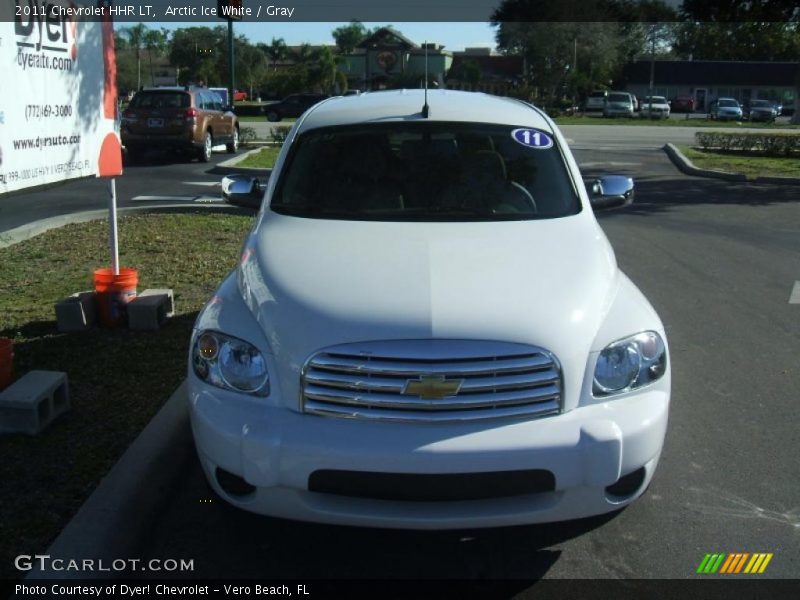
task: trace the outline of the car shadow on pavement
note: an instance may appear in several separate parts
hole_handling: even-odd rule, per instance
[[[561,551],[552,547],[593,530],[612,520],[619,512],[592,518],[560,523],[487,529],[432,531],[382,529],[315,524],[267,517],[246,512],[231,506],[214,494],[206,482],[198,461],[193,457],[175,491],[172,502],[152,529],[142,558],[178,556],[194,559],[195,572],[180,574],[191,578],[328,579],[408,579],[509,580],[509,596],[517,593],[543,577],[559,559]]]
[[[797,185],[737,182],[690,177],[677,177],[673,179],[646,178],[635,178],[635,199],[633,203],[624,207],[596,212],[599,218],[611,218],[615,216],[626,215],[650,216],[666,212],[676,207],[696,205],[723,205],[766,206],[785,203],[800,203],[800,189]],[[587,171],[586,178],[592,178]]]

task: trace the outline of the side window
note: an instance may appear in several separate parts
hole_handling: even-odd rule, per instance
[[[207,105],[206,94],[203,92],[197,92],[196,97],[196,105],[199,110],[207,110]]]
[[[211,99],[211,106],[213,110],[221,111],[223,110],[222,99],[217,93],[211,92],[207,95],[209,95]]]

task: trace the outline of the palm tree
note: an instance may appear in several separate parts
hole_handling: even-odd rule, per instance
[[[292,52],[292,57],[296,64],[301,65],[306,65],[314,59],[314,52],[311,47],[309,43],[304,43]]]
[[[144,33],[143,40],[143,44],[148,52],[149,64],[151,79],[151,85],[154,85],[153,54],[161,55],[165,51],[167,44],[167,40],[168,30],[162,28],[162,30],[148,30]]]
[[[265,46],[265,52],[272,62],[273,71],[276,70],[276,63],[286,58],[288,54],[288,48],[283,38],[275,38],[273,37],[269,46]]]
[[[137,90],[141,88],[141,51],[144,44],[144,39],[148,28],[143,23],[138,23],[137,25],[122,29],[122,32],[126,38],[130,47],[134,50],[137,61]]]
[[[319,87],[324,92],[329,92],[334,86],[337,80],[338,64],[342,59],[334,53],[330,47],[326,46],[322,46],[313,52],[310,57],[310,62],[314,63],[310,70],[312,84]]]

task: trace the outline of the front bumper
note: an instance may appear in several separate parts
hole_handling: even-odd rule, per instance
[[[191,421],[199,457],[210,484],[220,496],[239,508],[258,513],[299,520],[363,526],[432,529],[503,526],[574,519],[613,511],[635,500],[649,484],[660,455],[668,420],[669,374],[656,384],[612,401],[583,406],[558,416],[524,421],[484,421],[476,423],[432,424],[386,423],[305,415],[283,407],[279,399],[258,402],[207,385],[189,374],[189,397]],[[544,468],[554,474],[555,491],[488,499],[420,502],[370,499],[308,491],[308,482],[312,472],[329,469],[365,472],[428,474],[451,473],[480,473]],[[643,484],[626,497],[611,496],[605,489],[625,475],[644,468]],[[231,495],[221,488],[216,476],[217,467],[242,478],[255,489],[244,495]]]

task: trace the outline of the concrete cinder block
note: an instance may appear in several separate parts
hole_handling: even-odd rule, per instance
[[[85,291],[73,295],[59,302],[55,306],[56,318],[59,331],[65,332],[85,331],[94,325],[96,320],[95,303],[95,296],[93,291]]]
[[[128,325],[131,330],[158,330],[167,319],[170,305],[170,299],[168,295],[164,294],[159,294],[155,295],[142,295],[138,296],[128,304],[127,310],[128,314]]]
[[[172,318],[175,313],[175,309],[174,296],[173,289],[166,288],[162,289],[147,289],[140,293],[137,297],[143,297],[155,295],[165,295],[169,297],[169,302],[167,312],[167,318]]]
[[[61,414],[70,408],[67,374],[62,372],[33,370],[27,373],[0,394],[0,432],[26,433],[35,436]]]

